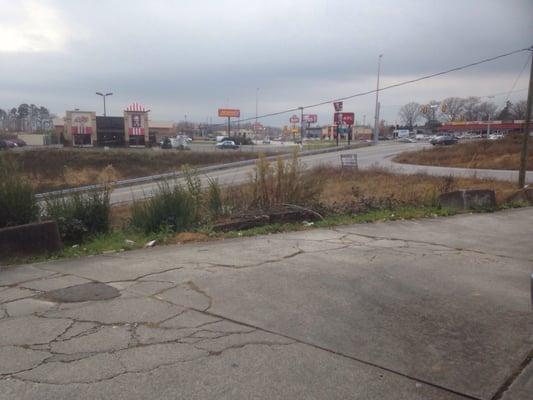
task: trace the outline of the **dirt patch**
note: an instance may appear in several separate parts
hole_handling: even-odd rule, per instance
[[[176,243],[185,243],[203,241],[209,240],[209,236],[207,234],[196,232],[181,232],[176,235],[171,241],[171,242]]]

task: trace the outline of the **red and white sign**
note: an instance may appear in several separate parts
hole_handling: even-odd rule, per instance
[[[78,113],[80,114],[72,114],[72,122],[71,133],[81,135],[88,135],[92,134],[91,118],[91,114],[84,114]]]
[[[255,123],[253,126],[255,130],[259,130],[263,129],[263,125],[260,123]]]
[[[240,110],[238,109],[218,109],[218,116],[221,117],[230,117],[239,118],[240,116]]]
[[[335,102],[333,103],[335,111],[338,112],[342,112],[343,108],[343,102],[341,101],[337,102]]]
[[[335,124],[340,125],[338,124],[347,125],[353,125],[355,120],[354,113],[346,112],[347,113],[342,112],[338,112],[334,114],[334,120]]]
[[[292,115],[289,120],[291,124],[292,123],[298,123],[299,121],[299,117],[296,115]]]
[[[309,123],[316,123],[317,121],[317,115],[315,114],[304,114],[303,117],[303,121]]]

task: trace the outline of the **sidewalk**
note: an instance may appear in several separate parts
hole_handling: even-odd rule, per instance
[[[435,219],[356,225],[251,238],[166,247],[2,269],[0,275],[0,399],[147,399],[487,399],[526,400],[533,391],[533,365],[528,359],[533,353],[533,313],[530,302],[529,276],[533,270],[533,207],[490,214],[478,214]]]

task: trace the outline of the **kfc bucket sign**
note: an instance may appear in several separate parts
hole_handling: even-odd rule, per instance
[[[354,113],[342,112],[338,112],[334,114],[334,123],[338,125],[353,125],[355,120],[354,115]]]

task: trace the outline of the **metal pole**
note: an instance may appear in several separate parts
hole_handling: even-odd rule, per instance
[[[379,116],[378,107],[379,89],[380,73],[381,59],[383,55],[384,54],[380,54],[378,57],[378,61],[377,80],[376,96],[375,103],[375,115],[374,132],[373,143],[376,144],[378,143],[379,131],[378,133],[379,126],[378,128],[379,120],[378,122]]]
[[[256,88],[255,114],[255,122],[253,132],[254,130],[254,141],[256,138],[257,132],[258,114],[258,96],[259,88]]]
[[[530,133],[530,124],[532,107],[533,93],[533,45],[530,49],[532,52],[532,58],[529,84],[526,111],[524,127],[524,133],[520,164],[519,177],[518,185],[521,190],[525,185],[525,177],[527,168],[528,154],[528,145]]]
[[[104,117],[106,117],[106,99],[107,95],[105,95],[103,96],[104,110]]]
[[[304,142],[303,141],[304,133],[304,129],[303,112],[303,107],[299,107],[300,111],[300,141]]]
[[[230,126],[230,117],[228,117],[227,122],[227,135],[229,139],[231,137]]]

